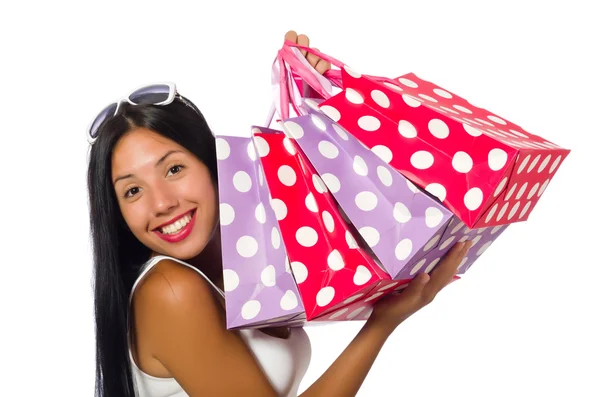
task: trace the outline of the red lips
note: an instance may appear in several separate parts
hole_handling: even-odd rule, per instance
[[[189,223],[176,233],[170,234],[165,234],[160,231],[161,228],[170,224],[182,218],[191,212],[187,212],[179,216],[174,218],[170,221],[165,223],[153,230],[156,235],[165,241],[172,243],[176,243],[181,241],[188,237],[192,230],[195,224],[196,216],[196,212],[197,211],[193,210],[191,219]]]

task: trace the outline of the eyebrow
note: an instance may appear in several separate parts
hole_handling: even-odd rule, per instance
[[[159,166],[171,155],[178,152],[183,153],[183,151],[179,150],[171,150],[166,153],[156,162],[155,167]],[[117,177],[114,181],[113,185],[117,183],[118,181],[129,178],[134,177],[134,174],[128,174]]]

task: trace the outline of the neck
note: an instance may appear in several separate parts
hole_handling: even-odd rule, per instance
[[[219,225],[217,224],[215,231],[206,246],[197,256],[188,260],[189,263],[200,270],[222,290],[223,290],[222,260],[221,247],[221,238]]]
[[[222,290],[224,289],[223,281],[222,266],[221,241],[220,226],[218,223],[210,239],[203,250],[196,256],[185,261],[200,270],[217,286]],[[158,253],[154,252],[150,255],[153,256],[158,255]]]

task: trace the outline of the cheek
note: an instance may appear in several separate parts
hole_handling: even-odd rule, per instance
[[[211,203],[215,201],[215,190],[216,186],[204,175],[199,178],[190,178],[190,180],[180,186],[182,195],[187,197],[194,201],[204,203],[204,205]],[[192,180],[195,182],[190,182]]]
[[[134,235],[138,237],[147,230],[147,210],[143,209],[143,205],[134,205],[139,203],[135,203],[132,205],[128,205],[124,207],[120,207],[124,218],[127,225]]]
[[[216,193],[216,187],[210,181],[202,184],[198,184],[197,189],[195,193],[199,200],[200,204],[204,209],[207,213],[207,215],[214,215],[218,206],[218,199]]]

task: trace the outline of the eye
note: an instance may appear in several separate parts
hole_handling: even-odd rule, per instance
[[[139,193],[140,189],[139,187],[132,187],[125,192],[125,196],[126,198],[134,196],[135,194]]]
[[[180,172],[185,167],[182,165],[175,165],[170,168],[169,169],[168,175],[171,174],[176,174]]]

